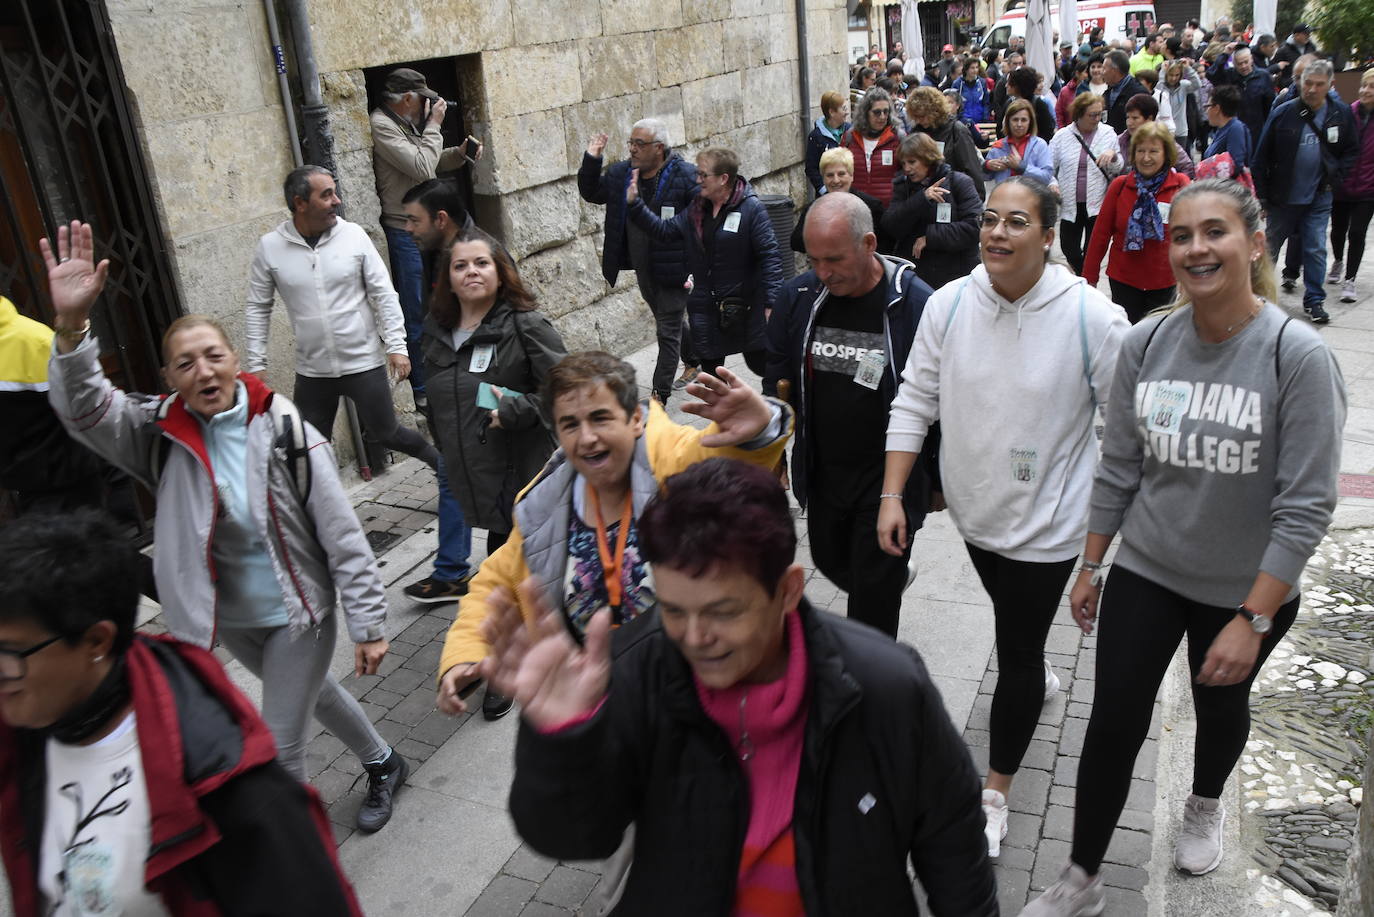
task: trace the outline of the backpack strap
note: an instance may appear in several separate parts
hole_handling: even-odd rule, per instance
[[[958,309],[964,292],[972,275],[967,275],[957,290],[955,298],[947,318],[943,336],[946,338]]]
[[[1275,346],[1274,361],[1275,373],[1276,379],[1281,379],[1281,348],[1284,332],[1289,323],[1293,321],[1293,316],[1288,316],[1282,324],[1278,333]]]
[[[1080,342],[1084,377],[1089,389],[1091,403],[1094,412],[1099,408],[1099,404],[1092,379],[1092,365],[1086,326],[1086,306],[1085,301],[1087,285],[1086,281],[1080,280],[1079,318],[1080,324]]]
[[[302,505],[308,501],[312,490],[313,478],[305,429],[305,422],[295,404],[279,393],[274,393],[269,408],[269,415],[276,433],[273,443],[277,456],[287,467],[289,479]]]

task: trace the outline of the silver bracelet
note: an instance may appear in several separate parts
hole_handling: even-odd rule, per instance
[[[896,499],[900,500],[904,499],[903,494],[899,493],[880,493],[880,499]]]

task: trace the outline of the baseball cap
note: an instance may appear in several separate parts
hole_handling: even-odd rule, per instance
[[[1072,48],[1075,44],[1070,40],[1064,40],[1060,42],[1059,47],[1063,48],[1067,47]]]
[[[951,44],[945,44],[942,48],[942,52],[947,51],[951,51],[955,50]]]
[[[1294,33],[1306,33],[1310,34],[1311,30],[1307,24],[1303,23],[1299,23],[1293,26],[1292,31]]]
[[[428,88],[425,76],[417,71],[407,68],[398,68],[387,75],[385,82],[385,88],[387,92],[396,93],[416,92],[422,96],[431,99],[439,98],[438,93]]]

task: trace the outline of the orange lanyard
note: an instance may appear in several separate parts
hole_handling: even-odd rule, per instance
[[[606,528],[602,515],[599,499],[593,486],[588,482],[587,487],[588,497],[594,508],[598,551],[609,603],[617,619],[623,598],[622,564],[632,516],[632,493],[627,492],[620,520],[620,529],[618,534],[614,556],[612,557]]]

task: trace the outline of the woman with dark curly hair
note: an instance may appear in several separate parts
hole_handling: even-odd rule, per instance
[[[906,103],[907,114],[915,132],[927,134],[937,143],[944,158],[951,168],[970,177],[981,199],[984,193],[985,174],[983,170],[983,160],[978,151],[967,126],[954,118],[943,94],[936,88],[925,86],[917,89],[910,94]]]
[[[488,553],[503,544],[512,529],[511,514],[515,495],[535,476],[555,447],[537,391],[549,369],[567,354],[562,340],[524,285],[508,252],[488,234],[474,227],[460,232],[443,259],[423,331],[422,344],[434,431],[448,471],[449,483],[470,525],[488,529]]]

